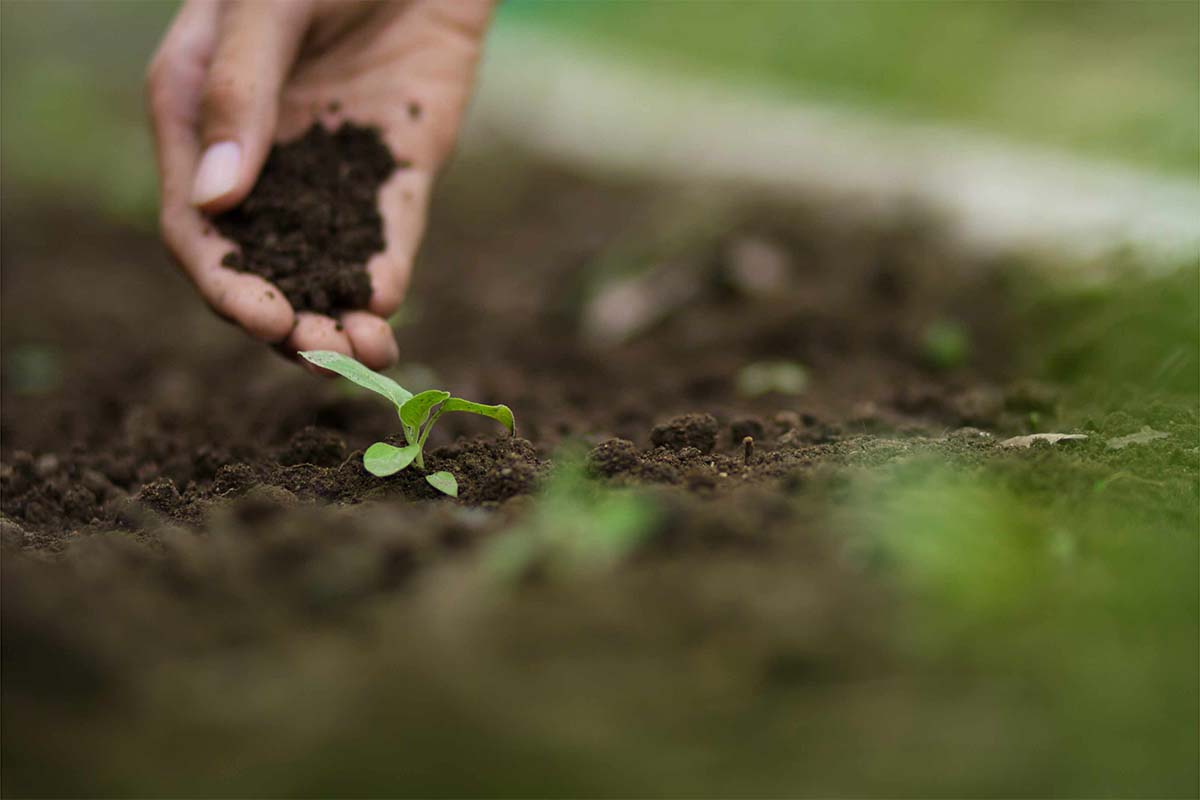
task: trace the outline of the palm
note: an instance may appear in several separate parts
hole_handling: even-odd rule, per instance
[[[321,18],[314,27],[282,95],[277,140],[295,138],[317,120],[331,126],[345,119],[377,126],[397,161],[407,165],[381,188],[380,203],[388,248],[368,265],[376,288],[371,310],[381,314],[390,313],[400,301],[424,223],[425,207],[435,172],[450,148],[466,101],[488,15],[487,5],[448,3],[437,0],[418,0],[402,4],[373,4],[366,9],[336,10]]]
[[[490,0],[395,0],[389,3],[350,3],[321,0],[306,3],[227,0],[221,4],[192,0],[183,5],[150,65],[147,87],[157,146],[162,204],[160,219],[164,240],[204,298],[219,312],[261,340],[280,343],[285,351],[332,350],[355,355],[370,366],[383,367],[397,358],[396,343],[384,318],[400,305],[424,225],[426,205],[435,172],[451,146],[468,93],[492,5]],[[397,160],[405,163],[379,191],[386,247],[367,264],[373,286],[369,310],[344,312],[338,321],[308,312],[296,312],[258,276],[229,270],[220,264],[232,243],[212,235],[205,216],[236,206],[250,191],[272,141],[292,140],[317,121],[332,126],[344,120],[378,127]]]

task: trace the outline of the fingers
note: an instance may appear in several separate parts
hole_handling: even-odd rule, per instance
[[[234,322],[256,338],[269,342],[281,342],[292,330],[295,314],[285,296],[275,287],[259,276],[234,271],[221,266],[221,259],[234,248],[232,244],[218,236],[210,224],[193,207],[185,206],[164,207],[161,217],[161,227],[164,240],[201,295],[218,314]]]
[[[283,347],[288,354],[309,350],[330,350],[353,357],[354,353],[350,340],[342,325],[331,317],[309,312],[297,312],[295,326]],[[317,374],[326,374],[314,367],[311,371]]]
[[[201,102],[200,142],[203,152],[196,169],[190,192],[190,203],[211,214],[233,207],[249,193],[268,154],[275,132],[281,89],[294,61],[311,14],[310,3],[293,0],[247,0],[227,3],[220,17],[217,42],[203,87]]]
[[[405,295],[413,266],[413,261],[423,235],[432,176],[425,170],[406,168],[397,171],[380,189],[379,206],[384,225],[386,249],[368,260],[367,268],[372,281],[372,296],[367,310],[381,317],[387,317],[396,311]]]
[[[207,64],[216,45],[218,22],[218,5],[202,0],[190,0],[180,11],[151,62],[147,72],[146,97],[154,135],[159,169],[161,201],[164,208],[186,205],[199,147],[195,133],[201,93],[207,71]]]
[[[290,336],[281,348],[285,355],[293,355],[298,352],[308,350],[332,350],[355,358],[369,368],[377,370],[392,366],[398,359],[398,349],[393,333],[385,321],[369,312],[345,312],[339,321],[330,317],[310,312],[299,312],[296,316],[296,325]],[[327,376],[333,374],[300,360],[301,364],[315,374]]]
[[[200,147],[197,132],[200,103],[210,57],[217,44],[219,7],[208,0],[191,0],[181,9],[151,63],[147,78],[147,98],[159,165],[161,202],[160,225],[165,243],[204,298],[218,314],[236,322],[255,337],[273,342],[282,340],[293,327],[293,311],[282,294],[260,277],[233,272],[220,266],[221,258],[234,247],[217,235],[208,222],[188,201]]]
[[[381,369],[391,366],[398,360],[399,350],[393,331],[385,319],[368,312],[355,311],[343,313],[341,320],[345,332],[349,339],[355,358],[371,369]]]

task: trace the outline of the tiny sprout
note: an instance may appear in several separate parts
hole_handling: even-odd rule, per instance
[[[515,434],[515,421],[511,411],[506,405],[485,405],[454,397],[442,390],[429,390],[413,394],[388,377],[372,371],[351,357],[332,351],[302,351],[299,355],[316,366],[329,370],[388,399],[395,406],[400,419],[406,442],[406,447],[396,447],[383,442],[375,442],[364,452],[363,463],[368,472],[379,477],[392,475],[414,464],[424,471],[423,448],[431,430],[442,414],[454,411],[471,413],[491,418],[503,424],[511,434]],[[458,496],[458,482],[450,472],[441,471],[426,476],[427,483],[453,498]]]
[[[971,341],[967,329],[959,322],[944,319],[933,322],[925,331],[921,344],[925,361],[932,367],[942,370],[952,370],[962,367],[969,361],[971,354]]]
[[[750,436],[745,436],[742,443],[743,445],[744,465],[749,466],[753,458],[754,452],[754,439]]]

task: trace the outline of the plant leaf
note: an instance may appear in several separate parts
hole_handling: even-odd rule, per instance
[[[381,442],[377,442],[369,447],[364,454],[363,463],[368,472],[379,477],[386,477],[402,470],[411,464],[421,449],[418,444],[413,444],[400,448]]]
[[[458,497],[458,484],[454,475],[447,471],[440,471],[426,476],[427,482],[436,489],[450,496],[454,497]]]
[[[400,418],[403,424],[417,430],[426,422],[433,407],[450,397],[449,392],[431,389],[419,393],[413,396],[400,407]]]
[[[334,372],[360,386],[387,398],[399,408],[414,396],[390,378],[369,369],[354,359],[334,351],[303,351],[298,354],[314,365]]]
[[[505,405],[488,405],[477,403],[454,397],[449,397],[441,407],[440,414],[453,411],[472,413],[494,419],[504,425],[508,430],[510,434],[515,434],[515,421],[512,411]]]

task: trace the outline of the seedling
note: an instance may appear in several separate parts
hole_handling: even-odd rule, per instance
[[[971,355],[971,341],[968,331],[961,323],[951,320],[938,320],[929,325],[925,331],[922,343],[923,355],[926,362],[937,369],[948,371],[964,366],[969,360]]]
[[[379,477],[390,476],[414,464],[424,471],[423,449],[432,428],[443,414],[454,411],[471,413],[491,418],[503,424],[511,434],[515,434],[515,421],[511,411],[506,405],[486,405],[451,396],[449,392],[434,389],[413,394],[388,377],[371,370],[352,358],[333,351],[304,351],[299,354],[314,365],[331,371],[390,400],[397,410],[407,445],[401,448],[382,442],[373,443],[364,453],[363,463],[368,472]],[[449,472],[441,471],[425,476],[429,484],[445,494],[458,497],[457,479]]]
[[[484,567],[501,580],[515,580],[543,570],[550,576],[572,576],[598,573],[615,565],[635,552],[661,529],[662,511],[651,497],[631,489],[611,489],[588,479],[583,459],[568,448],[556,455],[557,466],[543,486],[537,503],[515,526],[503,534],[489,539],[483,554]]]

